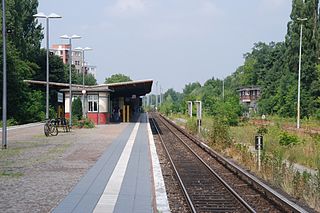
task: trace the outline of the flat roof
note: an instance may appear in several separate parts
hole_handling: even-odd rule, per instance
[[[140,96],[144,96],[149,93],[151,92],[153,81],[152,79],[147,79],[149,80],[144,80],[132,81],[116,83],[105,84],[103,85],[107,85],[110,89],[114,90],[114,93],[112,95],[120,97],[130,97],[133,95]]]
[[[106,84],[92,85],[86,85],[84,86],[85,90],[90,91],[106,91],[113,92],[114,97],[115,96],[124,97],[130,97],[133,95],[139,96],[143,96],[151,92],[153,81],[152,79],[148,79],[146,80],[142,80],[123,82]],[[69,91],[69,84],[67,83],[49,82],[49,86],[54,87],[59,89],[63,92],[65,92]],[[46,81],[26,80],[24,80],[24,82],[32,84],[42,85],[46,85]],[[76,84],[72,84],[72,91],[82,91],[83,89],[83,85]]]

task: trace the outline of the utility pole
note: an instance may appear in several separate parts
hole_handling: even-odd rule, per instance
[[[298,89],[297,106],[297,129],[301,128],[300,127],[300,93],[301,75],[301,63],[302,47],[302,43],[303,27],[302,22],[307,20],[307,18],[297,18],[298,21],[301,21],[300,26],[300,38],[299,55],[299,60],[298,77]]]
[[[2,149],[6,149],[7,147],[7,76],[6,57],[6,7],[5,0],[2,0],[2,26],[3,46],[3,97],[2,116],[2,124],[3,122],[2,131]]]
[[[156,110],[158,110],[158,80],[156,83]]]

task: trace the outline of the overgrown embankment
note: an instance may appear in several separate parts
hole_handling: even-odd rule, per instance
[[[237,126],[228,126],[219,117],[205,117],[202,122],[201,134],[198,134],[195,118],[180,117],[179,119],[173,118],[192,133],[204,138],[209,145],[214,149],[235,160],[240,164],[268,182],[276,188],[280,188],[297,199],[302,201],[319,211],[320,207],[320,132],[319,126],[316,122],[308,122],[298,131],[295,130],[293,121],[287,120],[282,120],[278,118],[266,121],[264,120],[253,120],[242,122]],[[259,133],[264,135],[264,145],[261,156],[261,168],[259,172],[257,165],[257,157],[254,145],[254,136]]]

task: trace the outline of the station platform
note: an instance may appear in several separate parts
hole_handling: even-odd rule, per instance
[[[91,212],[100,213],[105,212],[137,212],[141,213],[146,212],[170,212],[168,201],[160,167],[147,114],[142,113],[137,117],[137,121],[129,124],[119,136],[112,143],[102,155],[96,163],[81,179],[73,189],[59,204],[53,211],[54,213],[85,212]]]

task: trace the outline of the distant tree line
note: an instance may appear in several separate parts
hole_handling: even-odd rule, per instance
[[[260,114],[265,114],[278,115],[284,117],[295,117],[297,110],[298,68],[300,29],[301,23],[298,18],[308,18],[303,23],[302,56],[301,83],[301,115],[304,117],[315,117],[320,118],[320,49],[318,0],[302,0],[292,0],[292,6],[291,19],[287,26],[287,33],[283,42],[271,42],[267,44],[262,42],[255,43],[251,52],[244,55],[245,61],[234,73],[225,78],[225,99],[222,101],[222,80],[212,78],[206,81],[203,86],[198,82],[187,84],[183,90],[183,93],[179,93],[170,88],[164,95],[164,102],[162,108],[163,112],[185,112],[186,108],[186,101],[191,100],[202,100],[205,112],[209,115],[222,115],[229,124],[237,124],[237,116],[242,114],[246,109],[239,104],[239,97],[237,89],[244,86],[260,86],[262,95],[258,103],[258,109]]]

